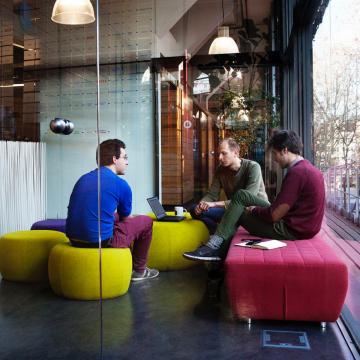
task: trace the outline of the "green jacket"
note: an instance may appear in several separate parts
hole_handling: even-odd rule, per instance
[[[202,199],[202,201],[206,201],[211,202],[219,200],[220,192],[223,189],[228,200],[225,203],[225,207],[227,207],[233,194],[238,190],[242,189],[250,191],[253,194],[265,200],[269,200],[266,193],[260,166],[257,162],[245,159],[240,159],[242,160],[240,168],[238,171],[234,171],[228,168],[220,166],[216,170],[212,183],[208,191]]]

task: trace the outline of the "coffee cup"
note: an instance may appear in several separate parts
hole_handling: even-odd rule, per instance
[[[183,216],[186,211],[187,213],[187,210],[181,206],[177,206],[173,209],[175,209],[175,212],[176,216]]]

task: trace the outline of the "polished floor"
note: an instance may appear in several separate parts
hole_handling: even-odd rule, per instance
[[[201,266],[190,270],[161,273],[159,278],[132,285],[126,296],[102,302],[102,333],[101,330],[101,307],[98,301],[73,301],[57,297],[45,283],[35,285],[0,281],[0,359],[69,359],[225,359],[354,359],[336,323],[330,324],[323,331],[318,323],[255,321],[250,325],[233,318],[228,308],[224,291],[222,291],[220,303],[211,293],[206,293],[207,270]],[[305,332],[309,343],[309,349],[289,348],[287,337],[299,332]],[[263,346],[263,330],[270,330],[279,337],[282,348]],[[278,329],[286,333],[275,333]]]

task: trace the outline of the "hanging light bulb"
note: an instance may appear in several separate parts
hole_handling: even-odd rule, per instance
[[[56,0],[53,10],[51,20],[57,23],[67,25],[83,25],[91,23],[95,21],[94,10],[90,0]]]
[[[227,26],[220,26],[218,29],[218,37],[214,39],[209,49],[209,54],[211,55],[220,54],[239,53],[239,50],[237,45],[233,38],[229,36],[229,27]],[[223,19],[222,23],[224,23],[224,5],[223,0],[222,1],[222,14]]]

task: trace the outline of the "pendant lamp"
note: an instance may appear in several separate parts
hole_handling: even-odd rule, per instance
[[[229,27],[227,26],[220,26],[218,29],[218,37],[214,39],[209,49],[209,54],[211,55],[220,54],[239,53],[239,50],[237,45],[233,38],[229,36]],[[224,7],[223,0],[222,1],[222,6],[223,22],[224,24]]]
[[[53,10],[51,20],[57,23],[67,25],[83,25],[91,23],[95,21],[94,10],[90,0],[56,0]]]

